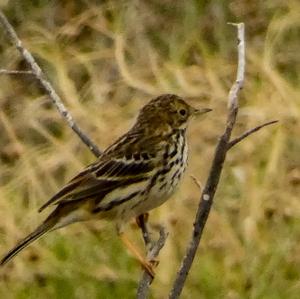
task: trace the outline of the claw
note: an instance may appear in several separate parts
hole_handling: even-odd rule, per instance
[[[127,238],[124,234],[120,234],[120,237],[123,242],[125,245],[134,256],[140,263],[145,270],[147,271],[149,275],[153,278],[155,277],[155,273],[154,268],[159,263],[154,259],[150,261],[146,260],[143,256],[133,244]]]
[[[153,265],[151,261],[146,261],[145,259],[145,261],[141,263],[143,267],[152,278],[152,280],[155,276],[155,272],[154,267],[156,267],[156,265]]]
[[[151,264],[152,265],[155,267],[157,267],[159,265],[160,261],[160,260],[156,258],[153,258],[149,261]]]

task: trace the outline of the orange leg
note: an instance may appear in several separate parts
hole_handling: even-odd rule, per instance
[[[155,274],[153,267],[154,266],[150,263],[152,262],[147,261],[134,245],[124,234],[125,233],[120,233],[119,235],[121,239],[124,244],[128,249],[141,264],[148,273],[154,278]]]

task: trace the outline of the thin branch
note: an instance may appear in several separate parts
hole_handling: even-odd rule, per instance
[[[158,256],[160,251],[163,247],[165,244],[168,234],[166,231],[164,227],[161,227],[159,231],[160,236],[158,240],[153,244],[147,255],[147,260],[153,261]],[[153,278],[148,272],[144,270],[143,275],[139,283],[137,291],[137,299],[144,299],[148,297],[149,289],[150,285],[152,282]]]
[[[203,188],[202,189],[202,184],[200,182],[194,175],[190,175],[190,176],[196,185],[199,189],[201,192]]]
[[[228,149],[231,133],[235,124],[238,111],[238,91],[243,87],[245,68],[245,51],[244,28],[244,24],[242,23],[232,25],[237,26],[238,44],[238,67],[236,80],[229,93],[228,100],[229,111],[228,114],[226,127],[223,134],[220,138],[216,148],[212,164],[207,181],[201,195],[199,204],[194,224],[193,233],[181,265],[169,295],[169,299],[174,299],[180,296],[197,251],[200,241],[213,201],[214,197]]]
[[[238,143],[240,142],[250,135],[258,131],[264,127],[277,123],[278,123],[278,120],[272,120],[274,121],[270,121],[256,127],[249,130],[245,132],[240,136],[230,141],[228,145],[228,150],[230,149]]]
[[[236,81],[232,86],[229,93],[228,100],[228,106],[230,110],[233,110],[233,108],[238,108],[238,93],[240,89],[242,89],[244,81],[245,65],[245,40],[244,36],[245,34],[244,23],[227,23],[230,25],[236,26],[237,28],[238,50],[238,64]]]
[[[23,45],[21,41],[18,37],[14,29],[7,19],[4,14],[0,10],[0,23],[7,35],[10,41],[17,49],[23,58],[27,63],[33,75],[37,80],[48,95],[59,112],[62,116],[67,122],[72,129],[79,137],[89,148],[93,153],[97,157],[101,155],[101,151],[97,146],[82,130],[77,124],[74,120],[70,113],[64,105],[61,99],[52,86],[49,81],[45,79],[45,75],[37,63],[32,55]]]
[[[28,71],[12,70],[0,69],[0,75],[34,75],[32,71]]]

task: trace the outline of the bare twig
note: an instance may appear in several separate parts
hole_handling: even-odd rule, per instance
[[[245,132],[240,136],[232,140],[228,143],[228,150],[232,148],[235,145],[240,142],[247,137],[252,134],[258,131],[264,127],[268,126],[272,124],[274,124],[278,122],[278,120],[272,120],[274,121],[270,121],[256,127],[249,130]]]
[[[163,247],[165,243],[168,236],[168,234],[163,226],[162,228],[161,226],[159,233],[160,235],[158,240],[152,245],[150,250],[148,252],[147,259],[151,261],[155,259],[159,254],[160,251]],[[139,283],[137,293],[137,299],[143,299],[147,298],[149,291],[149,287],[152,282],[153,278],[148,272],[144,270],[143,275]]]
[[[23,45],[21,41],[18,37],[14,29],[9,22],[1,10],[0,12],[0,23],[7,35],[10,41],[17,49],[23,58],[27,63],[33,75],[37,80],[48,95],[62,116],[67,122],[72,129],[89,148],[93,153],[97,157],[101,155],[101,151],[97,146],[82,130],[77,124],[74,120],[70,113],[66,108],[63,103],[61,99],[52,86],[49,81],[45,79],[45,75],[37,63],[32,55]]]
[[[220,138],[215,151],[214,157],[207,181],[203,190],[201,196],[194,224],[194,228],[191,240],[188,247],[170,293],[169,298],[174,299],[180,296],[188,274],[193,262],[197,249],[199,245],[203,230],[207,220],[213,201],[214,197],[228,149],[228,143],[229,143],[232,130],[236,121],[238,109],[238,91],[242,88],[244,80],[245,64],[245,51],[244,28],[244,23],[232,24],[237,26],[238,36],[238,67],[236,80],[229,93],[228,100],[228,104],[229,108],[226,127],[224,133]]]
[[[34,75],[32,71],[28,71],[12,70],[0,69],[0,75]]]
[[[202,184],[200,182],[194,175],[190,175],[190,176],[196,185],[199,189],[201,192],[203,188],[202,189]]]

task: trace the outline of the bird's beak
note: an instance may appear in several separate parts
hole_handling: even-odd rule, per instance
[[[198,116],[209,112],[213,110],[209,108],[202,108],[200,109],[194,109],[193,114],[196,116]]]

